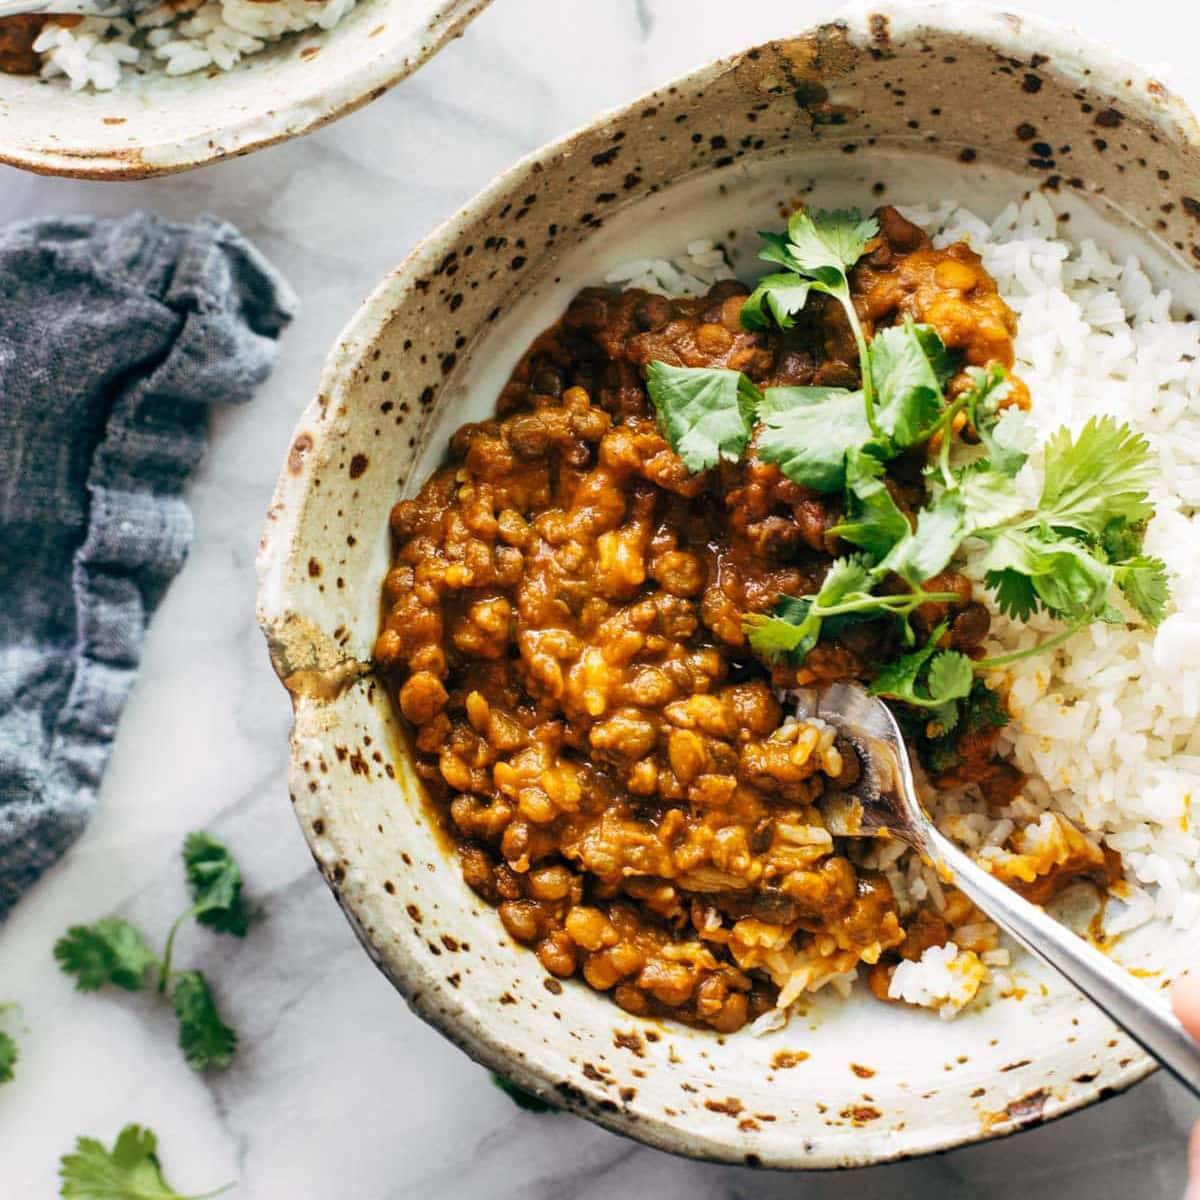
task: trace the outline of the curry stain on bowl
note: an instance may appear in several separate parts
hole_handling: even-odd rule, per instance
[[[71,91],[61,78],[46,82],[34,76],[0,73],[0,162],[41,174],[110,181],[135,180],[182,171],[245,154],[309,132],[373,101],[422,65],[484,9],[491,0],[363,0],[332,29],[287,36],[226,72],[210,70],[171,78],[159,70],[126,75],[117,89],[105,92]]]
[[[1004,1134],[1056,1117],[1128,1086],[1151,1070],[1150,1062],[1079,996],[1031,970],[1026,991],[947,1024],[926,1013],[813,997],[807,1016],[766,1037],[724,1036],[632,1017],[582,985],[548,980],[533,954],[509,941],[494,913],[467,888],[426,811],[384,687],[369,665],[389,547],[387,514],[394,500],[422,484],[458,424],[485,416],[530,337],[558,317],[574,290],[622,262],[703,236],[721,239],[739,267],[750,253],[732,233],[761,227],[794,199],[902,203],[951,195],[985,211],[1021,189],[1042,188],[1084,233],[1139,239],[1140,251],[1185,291],[1200,250],[1200,133],[1185,106],[1140,70],[1043,22],[945,4],[863,9],[798,37],[756,47],[693,72],[522,161],[426,239],[358,311],[329,356],[317,399],[303,417],[278,484],[261,544],[259,620],[295,706],[291,779],[293,803],[316,861],[368,952],[416,1012],[475,1058],[541,1098],[663,1149],[699,1157],[784,1168],[831,1168],[888,1161]],[[1170,953],[1169,934],[1150,932],[1153,953]],[[956,103],[970,80],[970,107]]]

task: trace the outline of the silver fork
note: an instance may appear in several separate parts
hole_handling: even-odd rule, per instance
[[[1189,1089],[1200,1097],[1200,1048],[1165,1004],[1112,960],[984,870],[938,830],[924,812],[918,799],[907,748],[897,723],[886,704],[856,683],[837,682],[820,689],[808,689],[801,693],[801,714],[821,718],[854,746],[861,761],[861,776],[852,789],[829,796],[821,805],[830,833],[845,837],[896,836],[926,858],[1001,928],[1054,968],[1096,1004]]]

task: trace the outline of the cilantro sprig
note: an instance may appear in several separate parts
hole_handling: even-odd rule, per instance
[[[875,389],[868,357],[866,338],[850,292],[848,273],[862,255],[868,242],[879,233],[878,222],[873,218],[863,218],[857,210],[818,211],[814,213],[801,209],[790,217],[786,236],[762,232],[765,247],[759,257],[786,268],[782,273],[771,274],[760,282],[743,307],[742,320],[747,329],[763,328],[768,324],[767,313],[786,329],[796,313],[805,307],[810,291],[828,294],[841,305],[857,346],[862,372],[865,422],[877,438],[885,436],[875,415]]]
[[[20,1056],[18,1044],[13,1036],[4,1030],[0,1030],[0,1084],[12,1082],[15,1076],[15,1068]],[[17,1005],[9,1004],[0,1005],[0,1019],[8,1013],[16,1010]]]
[[[800,661],[815,647],[825,625],[832,620],[840,622],[840,627],[859,619],[887,616],[897,617],[904,621],[921,604],[959,600],[959,593],[926,591],[917,585],[899,594],[873,594],[871,590],[882,579],[878,567],[872,567],[865,556],[850,556],[834,560],[818,593],[814,596],[783,598],[772,615],[748,614],[744,620],[750,647],[767,659]]]
[[[758,389],[740,372],[721,368],[701,369],[674,366],[660,361],[652,361],[647,368],[648,393],[656,409],[660,426],[673,448],[690,471],[699,472],[714,467],[720,460],[737,461],[745,449],[752,432],[754,412],[761,399]]]
[[[772,613],[745,616],[751,648],[768,660],[800,662],[820,640],[859,620],[897,620],[905,647],[916,641],[908,619],[921,604],[958,602],[960,595],[925,589],[971,542],[981,547],[985,584],[1002,612],[1021,620],[1043,610],[1063,622],[1062,631],[1028,650],[976,662],[937,648],[943,630],[923,647],[882,666],[875,682],[892,698],[939,714],[934,724],[948,731],[972,692],[972,671],[1003,666],[1054,647],[1090,622],[1125,620],[1112,598],[1117,592],[1144,621],[1161,622],[1170,600],[1166,565],[1142,551],[1154,462],[1144,437],[1110,417],[1090,420],[1076,436],[1062,428],[1043,447],[1044,484],[1038,503],[1029,508],[1016,481],[1034,447],[1034,426],[1011,400],[1012,383],[1003,365],[962,366],[933,329],[912,320],[878,330],[868,343],[850,293],[850,272],[879,228],[875,220],[847,211],[794,213],[785,234],[765,233],[762,258],[784,269],[762,278],[741,309],[747,329],[791,328],[813,292],[825,293],[842,305],[857,345],[862,388],[758,387],[734,371],[649,364],[646,384],[664,434],[690,470],[699,471],[753,452],[800,486],[842,497],[844,517],[827,532],[857,550],[833,563],[817,595],[782,598]],[[927,452],[928,501],[913,515],[902,508],[885,472],[888,462],[923,445]],[[970,431],[979,448],[969,453],[960,435]]]
[[[973,664],[967,656],[957,651],[938,648],[949,627],[948,622],[942,622],[931,634],[925,646],[914,652],[900,657],[880,670],[872,682],[870,690],[873,694],[903,701],[913,707],[934,710],[934,719],[943,732],[948,732],[958,721],[958,707],[954,702],[969,696],[974,679]]]
[[[201,1194],[182,1195],[166,1181],[157,1152],[157,1138],[153,1132],[135,1124],[128,1124],[119,1133],[111,1150],[97,1139],[81,1136],[77,1138],[74,1150],[62,1156],[59,1168],[61,1184],[60,1195],[69,1200],[205,1200],[230,1190],[232,1183]]]
[[[182,854],[192,905],[171,924],[161,957],[153,952],[140,930],[124,919],[106,916],[90,925],[73,925],[54,945],[54,956],[63,972],[75,978],[76,991],[93,992],[108,984],[132,992],[151,988],[170,999],[178,1021],[179,1045],[188,1064],[199,1072],[210,1067],[225,1068],[233,1058],[237,1043],[236,1033],[222,1020],[208,983],[198,970],[176,970],[173,965],[175,941],[180,927],[191,918],[217,932],[241,938],[246,934],[250,917],[242,893],[242,875],[228,848],[205,832],[195,832],[186,837]]]

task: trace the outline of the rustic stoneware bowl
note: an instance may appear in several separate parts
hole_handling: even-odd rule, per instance
[[[794,196],[862,204],[959,198],[987,211],[1039,187],[1080,226],[1110,240],[1133,239],[1158,274],[1186,293],[1200,248],[1200,162],[1192,116],[1156,79],[1065,32],[1014,16],[952,7],[871,10],[706,66],[521,162],[426,239],[360,309],[329,356],[318,396],[303,416],[287,455],[262,541],[260,615],[275,667],[295,703],[291,783],[294,806],[317,863],[366,948],[416,1012],[473,1056],[536,1094],[615,1130],[677,1153],[777,1167],[824,1168],[886,1161],[1002,1134],[1054,1117],[1128,1086],[1151,1070],[1149,1061],[1078,995],[1026,963],[1025,993],[949,1022],[861,997],[816,1001],[809,1015],[766,1037],[726,1037],[633,1018],[582,985],[553,982],[461,881],[456,862],[427,818],[389,699],[369,662],[389,550],[388,507],[421,484],[459,423],[485,415],[520,352],[578,288],[649,249],[668,257],[699,236],[723,237],[738,267],[750,268],[753,248],[729,234],[779,222],[778,207]],[[1150,928],[1122,943],[1123,961],[1154,970],[1192,952],[1166,930]]]
[[[137,179],[189,169],[298,136],[350,112],[375,99],[419,67],[487,5],[490,0],[364,0],[330,32],[315,30],[290,36],[247,59],[230,72],[198,73],[172,78],[159,71],[128,79],[112,92],[70,91],[62,79],[48,81],[0,73],[0,162],[46,174],[106,180]]]

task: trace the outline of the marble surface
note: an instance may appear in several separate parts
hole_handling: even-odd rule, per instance
[[[0,221],[49,212],[121,213],[142,205],[179,217],[209,210],[235,220],[287,272],[303,300],[303,313],[285,338],[283,362],[252,406],[217,417],[209,456],[190,491],[197,529],[192,555],[150,628],[141,680],[123,718],[97,817],[85,837],[0,929],[0,998],[22,1005],[18,1081],[0,1089],[0,1198],[34,1200],[55,1195],[56,1161],[80,1132],[111,1139],[128,1120],[152,1125],[175,1186],[196,1192],[236,1178],[236,1197],[290,1200],[452,1200],[459,1197],[595,1200],[626,1191],[667,1200],[956,1196],[1117,1200],[1178,1195],[1183,1189],[1185,1131],[1196,1111],[1177,1085],[1158,1077],[1099,1107],[1019,1137],[916,1162],[846,1174],[787,1176],[675,1160],[564,1115],[534,1116],[517,1109],[473,1063],[411,1015],[363,954],[314,869],[289,811],[285,782],[288,707],[254,624],[254,555],[259,526],[293,423],[312,393],[324,352],[361,299],[416,241],[521,154],[686,69],[752,41],[796,31],[834,11],[820,0],[766,0],[735,6],[708,0],[498,0],[438,59],[372,106],[305,139],[183,177],[123,186],[40,179],[0,167]],[[243,1046],[231,1069],[200,1078],[181,1061],[169,1012],[138,996],[77,996],[51,960],[51,943],[69,924],[117,912],[158,936],[185,902],[177,851],[184,832],[201,826],[229,841],[243,863],[251,895],[267,916],[241,945],[191,928],[180,937],[179,960],[208,970]],[[1189,50],[1200,36],[1200,8],[1182,0],[1037,0],[1029,6],[1117,44],[1200,102],[1200,73]]]

